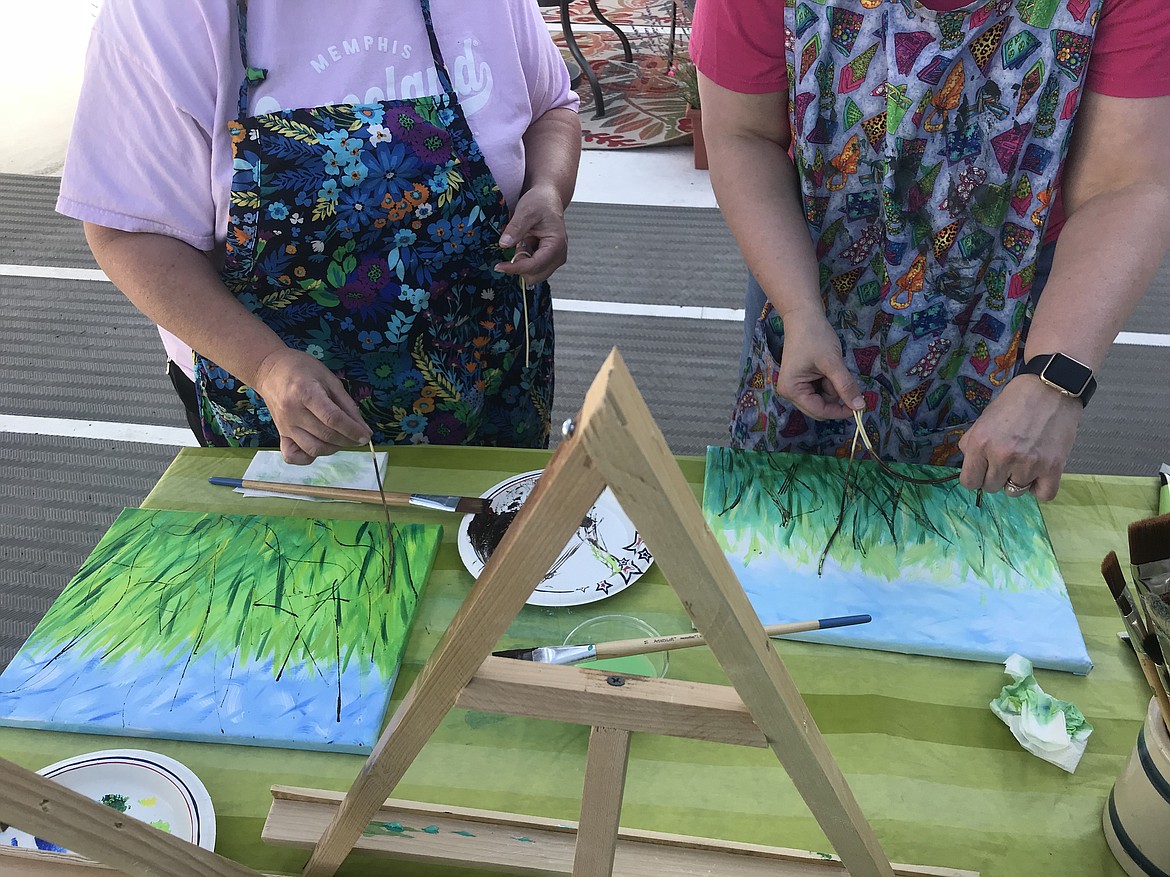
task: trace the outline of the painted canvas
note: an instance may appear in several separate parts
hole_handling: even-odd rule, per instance
[[[410,524],[387,528],[385,523],[125,509],[0,677],[0,724],[45,729],[350,752],[369,752],[380,731],[420,594],[429,575],[442,534],[442,526]]]
[[[846,614],[872,614],[873,623],[792,637],[857,647],[1000,663],[1015,652],[1026,656],[1038,667],[1087,674],[1092,666],[1035,498],[986,494],[977,506],[975,493],[952,481],[942,484],[914,484],[887,474],[872,461],[855,461],[849,475],[850,489],[842,502],[848,460],[811,455],[751,452],[712,447],[707,450],[703,506],[709,524],[764,625]],[[954,470],[893,464],[898,471],[918,477],[938,477]]]

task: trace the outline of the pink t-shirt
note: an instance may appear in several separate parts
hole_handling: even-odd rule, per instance
[[[232,159],[227,123],[236,117],[243,70],[237,37],[235,4],[229,0],[106,0],[93,29],[80,99],[67,154],[57,210],[68,216],[121,230],[161,233],[218,255],[227,232]],[[419,0],[391,0],[375,3],[352,0],[250,0],[248,18],[249,64],[269,69],[268,79],[250,89],[249,112],[256,114],[289,108],[423,96],[440,93]],[[567,69],[533,0],[431,0],[432,17],[444,60],[478,143],[509,204],[514,205],[522,188],[525,158],[522,137],[531,122],[555,107],[578,108]],[[169,356],[191,374],[190,348],[160,329]]]
[[[733,91],[748,94],[762,94],[787,90],[783,6],[775,0],[700,0],[696,5],[689,51],[697,68],[716,84]],[[1104,0],[1087,72],[1086,88],[1112,97],[1139,98],[1170,95],[1170,67],[1164,60],[1170,53],[1170,2],[1166,0]],[[1046,241],[1054,240],[1065,220],[1058,190],[1045,233]],[[923,0],[923,5],[936,11],[949,11],[970,5],[970,0]]]

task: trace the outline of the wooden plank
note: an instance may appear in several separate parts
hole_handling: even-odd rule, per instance
[[[132,818],[7,760],[0,759],[0,820],[136,877],[156,877],[160,874],[212,877],[261,877],[257,872]]]
[[[377,812],[371,830],[360,837],[355,849],[401,861],[440,865],[461,865],[501,871],[517,877],[570,877],[575,849],[577,823],[516,814],[391,799]],[[848,872],[838,858],[792,849],[620,828],[613,872],[614,877],[644,877],[663,874],[672,877],[846,877]],[[262,835],[266,842],[310,849],[329,824],[344,795],[337,792],[278,786],[273,788],[273,804]],[[894,865],[895,877],[979,877],[978,872],[929,866]],[[398,826],[402,831],[387,830],[386,826]]]
[[[638,676],[623,676],[621,687],[610,684],[611,673],[579,667],[540,664],[505,658],[489,657],[458,697],[457,706],[470,710],[547,719],[573,724],[594,725],[705,741],[764,748],[769,745],[736,692],[731,686]]]
[[[836,851],[848,865],[854,877],[891,877],[891,866],[779,655],[775,652],[734,573],[704,519],[702,511],[616,349],[587,393],[575,434],[655,556],[656,561],[756,721]]]
[[[595,726],[591,729],[572,873],[572,877],[610,877],[614,864],[630,745],[630,731]]]
[[[605,487],[585,453],[573,442],[564,442],[556,451],[438,645],[435,652],[384,731],[304,869],[303,877],[332,877],[386,797],[395,786],[522,607]]]
[[[127,877],[126,872],[86,859],[68,855],[0,846],[0,877]],[[264,877],[289,877],[291,876],[266,872]]]
[[[84,859],[36,850],[27,850],[0,847],[0,877],[126,877],[125,872]]]

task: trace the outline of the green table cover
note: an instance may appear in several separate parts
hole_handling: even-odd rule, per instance
[[[779,642],[779,650],[888,855],[895,861],[979,870],[985,877],[1124,877],[1103,840],[1099,813],[1135,741],[1149,694],[1129,647],[1116,636],[1122,625],[1100,573],[1101,559],[1110,548],[1126,559],[1125,527],[1157,510],[1156,479],[1070,475],[1044,514],[1095,669],[1086,677],[1038,671],[1043,689],[1080,707],[1095,728],[1077,772],[1071,775],[1024,751],[987,706],[1006,681],[1002,666],[791,642]],[[828,843],[771,752],[638,734],[634,736],[622,820],[629,827],[825,851]],[[402,798],[576,820],[589,730],[584,727],[456,710],[449,714],[393,795]],[[173,756],[197,772],[216,804],[219,853],[260,869],[299,872],[305,852],[265,846],[259,838],[274,783],[345,790],[364,761],[358,756],[222,745],[0,729],[0,753],[32,770],[71,755],[104,748],[142,747]],[[243,450],[183,449],[142,505],[149,508],[376,519],[383,513],[376,506],[243,497],[226,488],[207,485],[208,475],[242,476],[252,453]],[[543,451],[412,447],[390,449],[387,490],[474,495],[512,474],[542,467],[549,455]],[[656,566],[634,586],[602,602],[575,608],[526,607],[511,626],[502,647],[560,642],[573,627],[592,616],[617,613],[638,616],[662,633],[689,631],[689,620]],[[395,709],[473,583],[455,548],[459,517],[410,508],[393,510],[394,519],[444,523],[444,541],[418,613],[391,707]],[[691,649],[670,656],[670,677],[712,682],[726,681],[708,649]],[[402,865],[355,854],[339,873],[349,875],[403,874]],[[697,498],[702,491],[703,459],[678,458]],[[411,875],[464,875],[472,872],[409,865]]]

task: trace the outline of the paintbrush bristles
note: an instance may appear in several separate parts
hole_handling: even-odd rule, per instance
[[[1131,564],[1138,565],[1170,559],[1170,513],[1130,523],[1128,531]]]
[[[479,499],[468,497],[463,497],[458,502],[456,509],[457,513],[477,515],[487,513],[490,508],[490,501],[487,499]]]
[[[1113,597],[1117,600],[1123,599],[1127,588],[1127,583],[1116,552],[1111,550],[1102,561],[1101,572],[1103,577],[1107,583]]]

